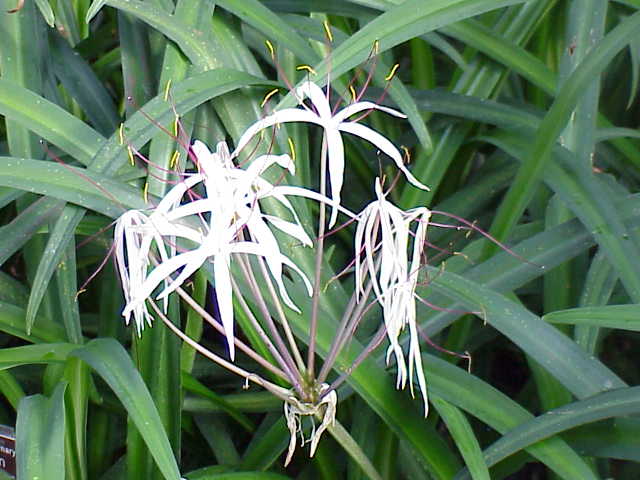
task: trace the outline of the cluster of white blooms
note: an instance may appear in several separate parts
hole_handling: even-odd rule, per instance
[[[296,214],[286,196],[291,190],[283,192],[281,187],[272,185],[260,176],[269,166],[276,164],[293,172],[295,167],[288,155],[267,155],[259,157],[245,170],[234,166],[226,144],[220,141],[214,154],[201,142],[196,141],[192,148],[201,173],[191,175],[171,189],[149,216],[136,211],[127,212],[118,221],[116,227],[117,244],[116,253],[127,303],[123,313],[128,322],[132,312],[139,332],[144,326],[144,321],[149,319],[145,303],[160,283],[165,282],[165,288],[156,298],[166,298],[207,261],[212,263],[221,322],[224,327],[229,346],[230,358],[234,359],[232,291],[230,273],[230,261],[234,253],[254,254],[264,257],[285,303],[293,309],[297,308],[287,294],[282,278],[284,264],[300,274],[311,295],[311,285],[306,275],[287,257],[281,253],[269,224],[309,246],[313,243],[301,226]],[[293,214],[294,221],[287,221],[261,212],[259,200],[271,197],[285,205]],[[205,196],[181,204],[185,193],[200,183],[204,185]],[[161,254],[161,261],[148,273],[150,246],[154,240]],[[183,238],[195,244],[195,248],[177,252],[176,238]],[[169,243],[173,255],[167,255],[164,242]],[[175,279],[170,276],[179,269],[183,269]]]
[[[401,112],[369,102],[355,102],[334,114],[324,91],[314,83],[306,81],[294,91],[301,107],[279,110],[250,126],[238,141],[236,149],[230,153],[225,142],[218,143],[215,153],[198,140],[191,147],[199,172],[185,175],[150,212],[128,211],[118,221],[116,227],[116,256],[126,300],[123,314],[128,324],[132,314],[139,333],[151,319],[145,303],[162,283],[163,287],[156,299],[165,299],[204,264],[211,264],[220,316],[229,347],[230,357],[234,360],[234,333],[231,272],[230,265],[234,254],[248,254],[262,257],[284,303],[294,310],[299,311],[287,292],[283,279],[283,265],[299,274],[310,296],[313,288],[306,275],[292,260],[282,253],[273,228],[295,238],[303,245],[312,246],[313,242],[304,230],[288,196],[302,196],[326,203],[332,209],[329,226],[333,226],[340,211],[352,215],[358,222],[355,238],[355,288],[358,301],[367,301],[362,295],[366,279],[370,280],[377,302],[381,305],[389,342],[387,361],[394,354],[398,370],[398,387],[404,387],[409,377],[413,394],[412,376],[415,371],[427,410],[426,384],[421,361],[416,320],[415,293],[430,213],[426,207],[403,211],[386,200],[379,178],[375,184],[377,198],[358,215],[353,215],[340,205],[345,165],[345,154],[341,133],[345,132],[361,137],[389,156],[413,186],[426,189],[404,166],[402,155],[396,146],[380,133],[349,119],[354,114],[375,109],[399,118],[406,118]],[[274,164],[294,174],[294,163],[288,154],[259,156],[240,169],[233,161],[255,136],[264,129],[288,122],[307,122],[323,127],[330,192],[330,198],[302,187],[270,183],[261,175]],[[336,393],[324,383],[313,404],[292,396],[285,404],[285,414],[292,437],[287,462],[293,453],[301,416],[322,416],[322,423],[312,436],[312,455],[322,432],[334,422],[337,399]],[[260,202],[267,197],[279,203],[288,213],[288,220],[262,212]],[[411,338],[407,363],[398,337],[408,324]],[[193,195],[193,189],[197,189],[201,195]],[[312,107],[304,103],[307,98]]]

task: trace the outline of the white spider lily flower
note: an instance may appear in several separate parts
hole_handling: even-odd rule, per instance
[[[387,351],[387,364],[392,353],[395,355],[398,370],[397,379],[397,388],[404,388],[409,378],[412,397],[414,371],[423,397],[426,417],[428,410],[428,402],[426,384],[421,358],[416,318],[415,291],[417,284],[427,229],[431,213],[428,209],[424,207],[403,211],[385,199],[379,179],[376,179],[376,187],[377,200],[369,204],[360,214],[355,237],[355,286],[358,297],[362,295],[365,278],[369,276],[376,299],[382,308],[386,331],[390,344]],[[410,335],[409,357],[406,364],[404,353],[398,339],[404,328],[408,325]],[[414,235],[411,263],[408,259],[409,238]],[[411,232],[411,224],[414,220],[417,224],[415,232]],[[366,265],[363,265],[362,256]]]
[[[202,175],[193,175],[170,190],[149,215],[136,210],[127,211],[117,220],[114,233],[115,251],[115,257],[127,305],[134,303],[135,307],[123,310],[126,324],[129,324],[131,314],[133,314],[138,334],[143,330],[145,322],[150,325],[152,317],[148,312],[144,303],[135,302],[141,296],[141,287],[146,279],[151,259],[153,242],[155,244],[161,261],[165,261],[176,254],[176,237],[182,237],[198,244],[202,239],[202,234],[191,227],[171,221],[168,214],[179,205],[184,192],[203,179]],[[165,314],[168,306],[165,299],[164,306]],[[165,244],[169,246],[169,253]]]
[[[384,107],[368,101],[357,102],[347,106],[334,115],[326,95],[320,87],[311,81],[306,81],[296,88],[295,93],[301,104],[305,98],[309,98],[316,111],[312,111],[308,108],[287,108],[276,112],[255,123],[246,130],[239,140],[236,149],[231,156],[236,156],[259,131],[278,124],[290,122],[305,122],[317,124],[323,128],[328,150],[328,169],[330,180],[331,196],[333,209],[329,224],[331,228],[336,222],[338,211],[337,207],[340,203],[345,166],[343,142],[341,136],[341,132],[347,132],[365,139],[393,159],[398,168],[404,173],[410,183],[419,188],[426,190],[429,189],[416,179],[404,165],[401,153],[386,137],[368,127],[346,119],[357,113],[367,110],[376,109],[400,118],[407,118],[404,114],[388,107]]]
[[[201,142],[195,142],[193,147],[201,172],[176,185],[158,205],[163,207],[161,212],[151,214],[157,218],[153,223],[160,235],[185,237],[199,245],[194,249],[163,259],[149,275],[142,277],[142,282],[129,297],[123,315],[128,315],[144,307],[145,301],[164,280],[166,286],[157,298],[165,298],[208,261],[212,262],[220,317],[228,344],[231,360],[235,356],[234,339],[232,291],[230,272],[231,255],[235,253],[253,254],[263,257],[285,303],[296,312],[300,311],[289,297],[283,279],[283,266],[287,266],[300,275],[311,297],[312,285],[303,271],[281,252],[277,241],[267,222],[306,245],[311,245],[311,240],[303,229],[292,206],[286,198],[286,193],[282,193],[259,176],[267,168],[274,163],[291,170],[293,165],[289,157],[269,155],[256,159],[256,166],[251,165],[246,171],[234,166],[225,143],[220,141],[214,154]],[[259,200],[271,196],[280,202],[294,215],[294,222],[290,222],[265,214],[260,211]],[[204,183],[206,197],[180,205],[181,198],[187,190],[200,182]],[[199,232],[187,225],[189,217],[197,217],[205,232]],[[253,241],[244,241],[241,234],[245,228]],[[171,275],[182,268],[176,279],[171,279]]]
[[[149,250],[143,234],[135,230],[135,228],[148,222],[148,217],[138,210],[129,210],[117,219],[114,231],[115,258],[125,299],[128,304],[139,295],[139,290],[146,277],[149,261]],[[136,328],[139,336],[144,328],[145,322],[150,326],[152,317],[148,312],[144,303],[142,303],[129,310],[124,316],[126,324],[129,325],[132,313]]]
[[[146,278],[152,252],[152,246],[154,242],[162,261],[167,260],[170,256],[175,255],[175,237],[183,237],[198,243],[202,236],[195,230],[186,226],[170,223],[166,214],[179,203],[183,192],[200,179],[191,178],[173,188],[162,200],[149,216],[137,210],[131,210],[126,212],[117,220],[114,233],[115,251],[116,262],[121,280],[122,285],[127,305],[139,296],[141,286]],[[141,304],[123,313],[126,324],[129,324],[131,314],[133,314],[137,332],[140,335],[145,323],[150,324],[152,318],[147,311],[145,305]],[[168,302],[164,301],[164,310],[167,311]],[[170,245],[168,254],[165,243]],[[170,237],[165,241],[166,236]]]
[[[201,142],[196,141],[193,146],[204,172],[208,195],[206,202],[209,206],[213,197],[217,197],[215,204],[222,206],[228,212],[232,212],[233,217],[231,221],[236,227],[236,233],[245,228],[255,242],[263,247],[262,253],[255,253],[264,257],[277,285],[281,296],[287,306],[300,314],[300,311],[288,295],[282,279],[282,266],[286,257],[281,254],[277,240],[265,220],[280,230],[300,241],[303,245],[312,246],[312,241],[302,227],[296,212],[284,194],[280,194],[278,190],[260,175],[273,164],[277,164],[291,173],[295,173],[294,163],[288,155],[264,155],[253,160],[246,170],[233,166],[226,143],[220,141],[215,154],[209,153],[207,147]],[[261,212],[259,200],[272,197],[283,205],[292,215],[295,221],[289,222],[271,215],[266,215]],[[294,269],[299,273],[311,292],[308,279],[296,265]],[[231,186],[231,191],[219,187],[221,182]],[[217,216],[224,218],[224,211],[219,209]],[[211,218],[214,219],[215,212],[211,211]],[[227,178],[228,182],[222,182],[222,177]],[[288,265],[294,264],[287,259]],[[226,225],[217,225],[220,229]],[[193,207],[198,202],[192,202]]]
[[[335,425],[335,419],[337,404],[337,394],[334,389],[323,397],[316,403],[310,403],[302,402],[294,396],[290,397],[289,401],[284,403],[284,414],[288,428],[290,432],[290,441],[287,456],[285,462],[285,467],[290,462],[296,447],[298,433],[300,434],[301,440],[301,445],[304,445],[305,441],[302,429],[302,416],[308,416],[312,419],[313,426],[311,435],[308,441],[310,441],[310,447],[309,456],[313,457],[321,436],[328,427]],[[328,384],[324,383],[320,386],[319,393],[322,394],[329,388]],[[321,424],[316,428],[314,416],[322,416]]]

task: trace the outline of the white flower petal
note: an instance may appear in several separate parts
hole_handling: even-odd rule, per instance
[[[206,258],[201,250],[197,250],[185,252],[171,258],[159,264],[146,278],[139,288],[135,295],[125,307],[122,315],[125,315],[141,304],[152,294],[156,287],[166,279],[174,272],[180,268],[190,264],[193,268],[193,264],[201,265]],[[172,291],[180,285],[174,282],[166,289]]]
[[[325,137],[327,144],[328,167],[332,204],[332,212],[329,223],[329,228],[333,227],[336,221],[341,198],[341,191],[343,183],[345,163],[344,162],[344,145],[340,133],[336,127],[332,125],[332,128],[325,128]]]
[[[385,326],[389,344],[386,355],[387,364],[393,354],[397,365],[397,388],[405,388],[408,379],[412,396],[414,372],[425,403],[425,415],[428,411],[428,403],[426,385],[422,363],[416,319],[415,290],[417,285],[428,225],[431,213],[428,209],[424,208],[403,211],[386,200],[379,179],[376,179],[375,187],[377,200],[369,204],[359,216],[354,245],[356,250],[356,288],[358,292],[362,291],[365,275],[362,270],[362,254],[367,265],[367,270],[377,301],[382,307]],[[408,323],[410,340],[408,357],[405,362],[405,356],[398,338]],[[409,263],[408,250],[411,237],[411,225],[413,221],[418,224],[414,235],[411,262]]]
[[[349,105],[338,112],[333,116],[333,120],[337,122],[344,122],[351,116],[362,111],[374,109],[379,110],[397,117],[400,118],[407,118],[407,116],[396,110],[387,107],[381,106],[369,101],[362,101]]]
[[[312,240],[307,234],[302,227],[298,222],[290,222],[283,220],[278,217],[270,215],[263,214],[263,218],[267,220],[277,228],[283,232],[299,240],[303,245],[308,246],[312,246]]]
[[[333,390],[322,398],[318,406],[318,410],[324,405],[325,407],[322,421],[320,425],[316,430],[311,439],[310,451],[309,456],[313,457],[322,434],[329,426],[335,425],[335,418],[337,406],[337,394],[335,390]],[[323,384],[323,387],[329,388],[327,384]]]
[[[290,434],[290,439],[288,451],[285,461],[285,467],[290,462],[296,447],[298,433],[300,433],[301,439],[303,445],[305,441],[302,431],[302,416],[309,416],[314,425],[313,431],[309,440],[311,444],[310,447],[309,456],[313,457],[317,448],[320,439],[325,430],[329,427],[335,425],[335,418],[337,406],[337,394],[334,389],[316,403],[308,403],[302,402],[293,395],[284,404],[284,414]],[[319,394],[325,393],[330,386],[324,382],[319,389]],[[321,425],[315,429],[315,416],[322,415]]]
[[[274,163],[287,170],[292,174],[295,174],[295,165],[291,158],[288,154],[276,155],[269,154],[271,155],[263,155],[253,160],[249,165],[245,171],[248,175],[249,179],[254,179],[262,174]]]
[[[305,122],[323,125],[321,118],[315,113],[299,108],[288,108],[276,112],[258,121],[249,127],[238,140],[237,145],[231,156],[235,158],[239,153],[259,131],[278,124],[290,122]]]
[[[214,274],[216,297],[220,314],[220,319],[224,329],[230,355],[230,359],[234,360],[235,355],[234,332],[234,324],[232,290],[230,273],[229,268],[229,257],[225,256],[217,259],[214,263]]]
[[[333,201],[329,198],[311,190],[305,189],[300,187],[281,185],[273,186],[273,191],[283,195],[293,195],[308,198],[316,201],[325,203],[329,205],[333,205]],[[342,206],[335,206],[339,211],[353,219],[357,218],[357,215]]]
[[[332,116],[331,107],[324,91],[316,84],[310,81],[306,81],[299,86],[295,91],[300,101],[307,97],[309,98],[316,109],[319,116],[324,119],[330,119]]]
[[[370,128],[354,122],[344,122],[339,125],[339,130],[351,133],[367,140],[376,146],[380,150],[393,159],[397,166],[404,174],[409,182],[418,188],[429,191],[428,187],[417,180],[404,165],[400,152],[387,138]]]

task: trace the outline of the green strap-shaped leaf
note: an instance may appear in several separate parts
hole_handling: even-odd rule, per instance
[[[338,76],[357,66],[366,60],[373,45],[377,41],[379,45],[379,51],[383,52],[407,40],[455,22],[506,6],[524,3],[520,0],[433,0],[427,3],[422,0],[408,0],[380,15],[361,29],[348,40],[334,50],[331,58],[323,61],[315,69],[319,77],[323,79],[329,71],[333,76]]]
[[[640,11],[621,22],[598,43],[585,57],[582,63],[576,68],[558,93],[555,100],[538,129],[533,146],[528,149],[527,157],[502,203],[492,224],[491,233],[499,240],[504,240],[520,217],[530,199],[539,178],[550,162],[552,149],[559,135],[566,124],[579,99],[591,83],[602,71],[617,53],[621,50],[634,38],[640,26]],[[632,276],[626,278],[622,276],[631,297],[640,300],[640,277]],[[629,258],[639,258],[640,252],[630,241],[628,247]],[[485,253],[490,254],[496,251],[496,246],[489,246]]]
[[[77,344],[67,343],[43,343],[39,344],[29,345],[18,347],[0,349],[0,369],[7,369],[22,365],[57,362],[61,363],[65,361],[69,353],[78,348]]]
[[[52,53],[57,60],[53,63],[56,75],[66,90],[81,107],[97,131],[106,136],[116,130],[120,122],[120,117],[114,104],[107,90],[86,61],[70,47],[67,40],[60,35],[51,33],[49,36]]]
[[[14,254],[46,223],[51,221],[59,214],[63,207],[63,202],[55,198],[42,198],[37,200],[19,214],[8,224],[0,228],[0,235],[4,239],[0,245],[0,264],[2,264]]]
[[[484,451],[486,462],[492,465],[523,448],[564,431],[575,427],[607,418],[635,415],[640,411],[640,387],[630,387],[600,394],[581,401],[572,403],[550,411],[527,422],[521,424],[506,434]]]
[[[11,335],[33,343],[48,342],[62,342],[66,341],[66,335],[64,329],[60,324],[43,317],[38,319],[38,324],[33,327],[29,333],[27,333],[25,320],[26,312],[24,308],[4,302],[0,302],[0,330]]]
[[[50,279],[63,257],[69,243],[73,238],[75,234],[75,229],[82,218],[84,210],[72,205],[67,205],[62,211],[60,217],[55,223],[54,230],[50,233],[45,250],[46,254],[39,263],[33,283],[28,305],[26,318],[27,332],[30,332],[35,320],[40,304],[48,286]],[[76,292],[67,292],[74,302]],[[76,275],[75,265],[73,265],[73,275]]]
[[[471,311],[479,311],[482,318],[507,337],[538,362],[576,396],[583,398],[609,389],[624,387],[624,382],[603,364],[589,355],[568,338],[546,323],[533,313],[496,292],[464,277],[432,267],[427,267],[431,274],[430,287],[460,301]]]
[[[509,292],[544,274],[546,271],[572,258],[596,243],[593,237],[576,218],[575,219],[560,226],[533,236],[517,245],[512,250],[520,257],[516,258],[508,252],[502,252],[477,266],[465,271],[464,277],[499,292]],[[449,308],[453,310],[437,312],[430,310],[424,312],[423,332],[432,337],[462,315],[454,310],[464,308],[443,296],[429,298],[441,307]],[[640,217],[637,213],[640,203],[640,198],[633,196],[615,205],[627,223],[636,226],[640,224]],[[524,263],[521,258],[527,259],[531,264]],[[539,268],[543,264],[545,269]]]
[[[554,311],[542,317],[547,322],[556,324],[585,325],[634,331],[640,331],[640,304],[630,304],[628,305],[613,305],[594,307],[586,307]]]
[[[64,439],[65,418],[64,397],[67,383],[61,383],[55,390],[51,398],[47,398],[42,395],[35,395],[24,398],[19,405],[16,423],[16,456],[17,478],[27,479],[65,480]]]
[[[631,298],[635,301],[640,301],[640,290],[636,290],[636,286],[640,287],[640,256],[635,256],[638,249],[623,222],[615,206],[611,195],[603,185],[586,166],[577,163],[575,156],[561,147],[556,147],[549,154],[555,161],[547,165],[544,175],[545,182],[554,190],[592,233],[607,254],[609,260],[616,269]],[[522,159],[528,142],[527,136],[504,132],[500,132],[489,140],[516,158]]]
[[[20,384],[12,374],[6,370],[2,370],[0,373],[0,392],[7,400],[13,409],[17,411],[19,403],[26,395]]]
[[[464,414],[458,408],[436,395],[431,395],[430,400],[440,415],[465,461],[467,467],[471,473],[473,480],[490,480],[489,470],[482,455],[480,446],[471,426]]]
[[[55,163],[36,160],[5,157],[0,157],[0,185],[8,186],[39,194],[55,197],[98,212],[111,217],[118,217],[127,209],[135,208],[144,209],[146,205],[139,191],[128,185],[90,170],[65,166]]]
[[[432,393],[474,416],[487,425],[502,434],[534,418],[525,408],[481,379],[439,358],[429,355],[423,355],[428,374],[427,379]],[[550,468],[564,478],[597,480],[595,476],[583,459],[560,438],[548,438],[526,448],[527,452],[546,464]]]
[[[103,4],[114,7],[121,11],[129,13],[160,31],[179,46],[194,65],[198,66],[200,70],[209,70],[219,66],[211,55],[211,49],[205,35],[194,35],[189,25],[184,23],[158,6],[151,3],[134,0],[106,0]]]
[[[222,0],[215,2],[221,7],[231,12],[247,23],[265,34],[269,39],[278,43],[292,52],[303,62],[310,64],[314,64],[319,60],[318,56],[310,46],[306,40],[299,35],[282,19],[261,3],[256,0]]]
[[[90,127],[85,123],[60,107],[31,91],[19,85],[0,77],[0,114],[22,125],[48,141],[54,144],[86,166],[104,142],[104,137]]]
[[[432,190],[428,193],[406,185],[402,193],[400,205],[406,207],[418,205],[430,205],[441,184],[446,181],[446,173],[474,127],[470,122],[464,122],[460,124],[449,124],[441,134],[434,148],[434,154],[427,159],[420,159],[415,162],[413,170],[415,176],[430,186]],[[508,72],[506,68],[478,54],[473,45],[470,45],[471,57],[467,59],[467,68],[455,70],[451,90],[470,96],[474,96],[485,99],[498,94]],[[507,9],[491,23],[497,32],[506,39],[517,44],[526,44],[543,18],[552,1],[547,0],[538,2],[528,2],[522,5],[515,5]]]
[[[564,432],[563,437],[568,442],[584,454],[595,457],[601,457],[640,462],[640,419],[632,417],[616,418],[582,426]]]
[[[217,69],[192,76],[185,80],[174,85],[171,90],[171,101],[165,101],[163,93],[140,108],[144,113],[138,112],[125,122],[123,132],[126,139],[134,148],[139,148],[159,132],[155,124],[162,124],[173,121],[176,113],[182,115],[190,111],[208,100],[247,86],[260,85],[272,86],[276,83],[238,71],[229,69]],[[120,145],[119,134],[113,134],[96,155],[90,167],[108,174],[112,174],[128,161],[126,144]]]
[[[71,355],[76,356],[88,363],[103,379],[115,393],[125,408],[130,418],[135,424],[165,479],[174,480],[180,478],[178,467],[155,405],[139,373],[124,348],[116,340],[109,338],[101,338],[90,341],[86,346],[75,351]]]

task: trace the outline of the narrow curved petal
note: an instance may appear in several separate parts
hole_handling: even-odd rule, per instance
[[[335,225],[338,213],[338,205],[340,205],[341,196],[341,192],[344,176],[345,163],[344,158],[344,145],[339,130],[334,126],[325,129],[325,137],[327,144],[328,167],[332,204],[332,211],[329,223],[330,228]]]
[[[290,195],[303,197],[307,198],[330,205],[334,202],[329,198],[311,190],[305,189],[300,187],[280,185],[278,186],[274,186],[273,191],[283,195]],[[357,215],[349,210],[341,206],[335,206],[339,211],[353,219],[357,219]]]
[[[340,130],[356,135],[368,141],[376,146],[380,150],[393,159],[399,169],[403,172],[410,183],[418,188],[429,191],[429,188],[417,180],[404,165],[401,154],[397,148],[385,137],[372,129],[363,125],[353,122],[344,122],[339,125]]]
[[[307,97],[310,99],[320,117],[324,119],[330,119],[332,116],[331,107],[329,103],[325,92],[316,84],[307,80],[296,89],[296,93],[300,101]]]
[[[323,417],[320,426],[316,429],[311,438],[311,442],[309,456],[313,457],[321,437],[325,430],[330,426],[335,425],[335,419],[337,404],[337,394],[335,390],[332,390],[331,392],[324,396],[320,402],[319,407],[323,405],[325,406]]]
[[[198,250],[194,250],[183,253],[171,258],[155,267],[153,271],[148,275],[136,293],[136,297],[132,299],[125,307],[123,314],[124,315],[133,310],[138,305],[144,302],[153,292],[158,285],[178,269],[186,265],[196,263],[200,265],[204,262],[203,253]],[[177,284],[174,289],[178,286]]]
[[[299,223],[300,222],[289,222],[281,219],[275,216],[263,214],[263,218],[280,230],[288,235],[297,239],[305,246],[312,246],[312,242],[310,238]]]
[[[224,329],[229,351],[230,359],[233,361],[235,357],[233,304],[231,279],[229,268],[229,256],[225,255],[220,258],[217,258],[214,264],[214,274],[216,297],[220,314],[220,319]]]
[[[258,132],[264,129],[281,123],[294,122],[307,122],[322,125],[324,124],[323,120],[315,113],[299,108],[288,108],[276,112],[258,121],[249,127],[243,134],[238,141],[235,149],[230,155],[235,158],[238,154]]]
[[[274,163],[287,170],[292,174],[295,174],[295,166],[293,161],[288,154],[275,155],[269,154],[271,155],[263,155],[253,160],[244,172],[248,174],[249,179],[258,177],[264,173]]]
[[[237,242],[230,246],[231,251],[235,253],[246,253],[266,257],[263,248],[255,242]],[[279,262],[289,267],[299,275],[303,281],[310,297],[312,294],[312,288],[311,283],[306,275],[296,264],[283,254],[279,253],[278,258]],[[300,311],[293,304],[293,310]]]
[[[372,102],[366,101],[362,101],[349,105],[338,112],[334,115],[333,120],[340,123],[346,121],[351,116],[362,111],[375,109],[392,115],[399,118],[407,118],[407,116],[400,112],[391,108],[378,105]]]
[[[204,176],[200,174],[189,175],[184,181],[178,183],[171,189],[165,195],[156,207],[155,211],[165,212],[179,204],[185,193],[191,188],[204,179]]]

